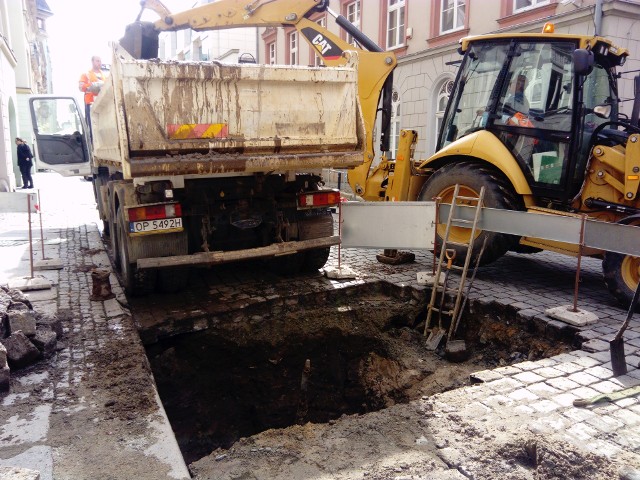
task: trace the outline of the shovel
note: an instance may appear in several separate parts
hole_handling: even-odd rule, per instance
[[[445,254],[447,261],[445,276],[443,282],[440,304],[438,310],[438,329],[432,329],[425,343],[426,349],[434,352],[438,347],[443,338],[447,332],[442,325],[442,310],[444,306],[446,294],[446,290],[448,279],[451,269],[452,263],[456,255],[456,251],[453,249],[446,249]],[[433,288],[437,288],[437,283],[435,283]]]
[[[640,282],[630,303],[627,317],[613,339],[610,342],[610,349],[612,369],[615,377],[626,374],[627,372],[627,366],[625,356],[623,334],[629,324],[635,310],[640,294]]]

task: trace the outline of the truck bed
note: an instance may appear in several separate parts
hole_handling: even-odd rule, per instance
[[[268,172],[294,170],[299,171],[330,167],[343,168],[362,164],[365,140],[357,88],[357,74],[354,64],[342,68],[286,66],[149,60],[136,60],[115,43],[111,74],[92,108],[95,162],[99,165],[121,165],[125,178],[146,176],[231,174],[235,172]]]

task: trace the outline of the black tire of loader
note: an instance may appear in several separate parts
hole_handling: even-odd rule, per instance
[[[490,208],[513,210],[524,210],[523,202],[513,189],[509,181],[498,171],[481,163],[469,161],[449,164],[437,170],[425,184],[420,193],[418,199],[422,201],[429,201],[439,196],[445,189],[453,187],[457,184],[468,187],[479,194],[481,187],[485,186],[484,206]],[[485,265],[492,263],[518,244],[519,237],[488,231],[481,231],[474,241],[474,256],[471,260],[471,265],[476,261],[475,257],[479,252],[485,236],[488,240],[480,264]],[[466,256],[467,246],[451,245],[456,251],[454,264],[462,266]],[[443,238],[438,234],[438,244],[441,245]],[[440,219],[440,223],[445,223],[447,219]]]
[[[128,295],[137,296],[147,295],[154,292],[157,278],[157,271],[152,269],[138,269],[135,264],[130,262],[127,247],[127,228],[122,209],[119,209],[117,214],[118,250],[119,252],[118,257],[119,263],[116,264],[119,271],[123,288]]]
[[[614,252],[605,252],[603,259],[602,266],[604,281],[609,291],[624,308],[628,308],[634,295],[634,290],[631,289],[624,280],[622,274],[623,262],[627,255]]]

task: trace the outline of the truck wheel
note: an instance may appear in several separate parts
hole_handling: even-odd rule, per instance
[[[610,293],[627,309],[631,302],[640,279],[640,257],[636,257],[613,252],[605,252],[602,265],[604,280]]]
[[[521,210],[521,203],[506,178],[493,169],[479,163],[467,161],[447,165],[437,170],[423,187],[418,199],[422,201],[429,201],[437,197],[441,198],[442,203],[451,203],[456,183],[460,185],[459,195],[467,197],[478,197],[482,186],[485,186],[484,206],[491,208],[514,210]],[[474,241],[474,258],[478,253],[486,236],[487,242],[480,264],[485,265],[497,260],[518,242],[518,237],[494,232],[477,230]],[[470,239],[470,229],[461,227],[451,227],[449,241],[464,244],[468,243]],[[451,245],[456,251],[454,263],[459,266],[464,264],[467,248],[463,245]],[[438,242],[441,246],[446,230],[446,219],[440,219],[441,224],[437,226]],[[476,262],[473,257],[471,263]]]
[[[136,296],[145,295],[151,293],[155,290],[155,285],[158,273],[154,270],[144,269],[138,269],[135,264],[130,262],[127,245],[128,240],[126,224],[124,219],[124,215],[121,208],[117,213],[118,219],[118,262],[115,264],[118,266],[123,288],[128,295]]]
[[[333,218],[329,210],[325,215],[313,217],[300,222],[299,226],[300,232],[300,240],[306,240],[331,236],[333,235]],[[330,254],[330,248],[321,248],[319,249],[305,251],[301,271],[310,273],[315,272],[326,264]]]
[[[188,283],[189,269],[185,267],[178,267],[176,268],[170,268],[160,269],[158,272],[158,290],[165,293],[176,293],[185,289]]]

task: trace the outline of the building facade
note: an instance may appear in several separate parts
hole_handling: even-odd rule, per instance
[[[38,93],[48,93],[52,91],[50,58],[47,41],[46,21],[52,14],[45,0],[0,0],[0,191],[11,191],[22,184],[17,162],[16,149],[14,139],[19,136],[32,145],[34,140],[28,108],[28,100],[31,95]]]
[[[554,22],[556,33],[566,33],[605,36],[631,52],[624,70],[629,71],[640,69],[640,35],[633,33],[640,18],[640,1],[631,0],[331,0],[330,9],[342,14],[385,50],[394,52],[399,62],[394,74],[394,81],[391,152],[395,152],[399,129],[412,129],[418,132],[418,143],[414,158],[425,158],[435,151],[437,134],[461,57],[457,52],[460,39],[466,36],[493,33],[540,33],[546,22]],[[286,28],[261,28],[260,33],[259,62],[269,64],[318,65],[319,59],[306,43],[301,43],[295,30]],[[633,93],[633,72],[620,78],[620,97],[628,100],[621,105],[621,111],[631,113]],[[349,42],[349,36],[339,28],[328,13],[317,13],[312,18]]]

